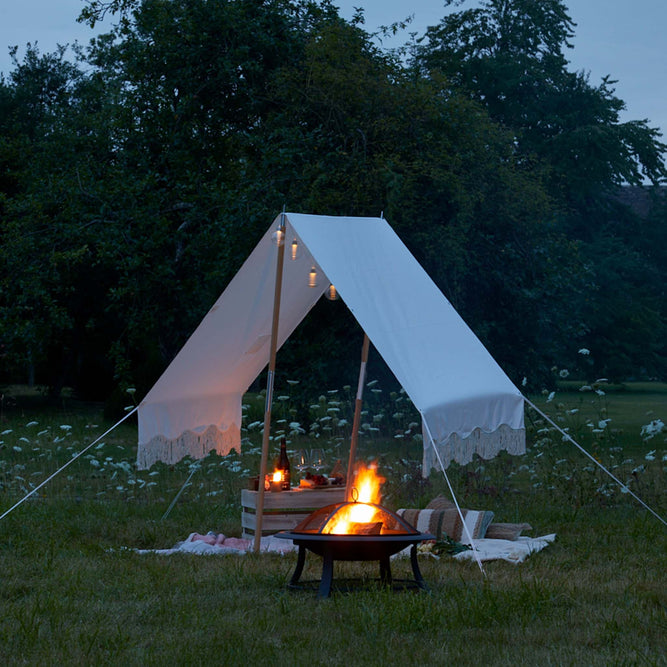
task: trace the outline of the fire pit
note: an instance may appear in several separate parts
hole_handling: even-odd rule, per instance
[[[411,545],[410,557],[415,582],[419,588],[427,589],[419,569],[417,557],[417,544],[425,540],[434,539],[433,535],[419,532],[395,513],[374,503],[344,502],[324,507],[312,513],[291,531],[282,531],[276,534],[277,538],[290,539],[299,547],[297,564],[289,585],[296,588],[305,564],[306,549],[324,558],[318,594],[320,598],[330,596],[333,577],[333,564],[335,560],[352,561],[380,561],[380,580],[387,585],[392,583],[390,557]]]

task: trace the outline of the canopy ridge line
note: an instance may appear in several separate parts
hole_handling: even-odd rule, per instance
[[[279,227],[276,232],[277,250],[276,272],[269,362],[263,431],[262,450],[260,463],[255,533],[253,548],[254,552],[259,553],[261,542],[265,487],[265,481],[267,465],[274,380],[275,371],[280,308],[283,274],[286,235],[285,230],[285,210],[281,214]]]
[[[620,486],[622,490],[628,493],[663,524],[667,527],[667,521],[650,507],[625,484],[621,481],[599,461],[584,448],[572,438],[572,436],[565,431],[559,426],[530,400],[524,397],[525,401],[550,424],[559,431],[559,432],[588,458],[600,468],[612,479]]]
[[[475,545],[474,541],[464,517],[461,509],[446,471],[432,435],[427,421],[422,413],[422,420],[429,438],[430,443],[434,450],[453,500],[458,513],[461,520],[463,529],[470,542],[474,557],[483,576],[486,577],[486,573],[483,566]]]
[[[59,474],[62,471],[86,452],[94,445],[111,432],[118,426],[136,412],[139,406],[136,406],[116,423],[96,439],[66,462],[62,467],[57,470],[20,500],[7,510],[0,516],[0,521],[6,517],[11,512],[22,504],[26,500]]]
[[[357,394],[356,396],[350,448],[346,480],[346,488],[345,499],[349,501],[352,488],[352,473],[355,461],[361,417],[361,412],[363,400],[363,394],[369,350],[370,342],[368,335],[364,332],[364,338],[362,348]]]

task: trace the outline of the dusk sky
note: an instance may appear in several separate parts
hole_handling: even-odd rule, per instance
[[[568,0],[570,15],[576,24],[575,49],[568,51],[572,69],[590,71],[591,83],[598,84],[603,76],[608,74],[617,81],[616,94],[626,102],[627,108],[621,120],[648,118],[651,125],[667,131],[667,50],[664,45],[664,28],[667,24],[667,0]],[[77,41],[86,44],[92,33],[88,27],[76,23],[76,17],[84,4],[82,0],[0,0],[0,71],[6,74],[13,68],[7,49],[11,45],[19,45],[19,60],[27,42],[36,43],[42,53],[53,51],[58,43],[65,44]],[[407,41],[410,32],[423,33],[427,26],[437,24],[446,11],[443,0],[340,0],[336,3],[345,18],[350,18],[357,6],[365,9],[367,31],[371,32],[380,26],[413,16],[408,32],[393,45]],[[463,9],[477,6],[476,0],[470,0],[462,5]]]

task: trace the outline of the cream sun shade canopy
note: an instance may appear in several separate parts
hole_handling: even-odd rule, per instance
[[[343,300],[421,414],[424,434],[424,473],[454,460],[465,464],[475,452],[488,459],[502,449],[516,454],[525,452],[522,395],[469,328],[383,218],[337,217],[284,213],[286,247],[278,336],[279,349],[332,282]],[[241,398],[269,361],[277,250],[272,238],[280,220],[279,216],[168,368],[139,405],[138,467],[147,468],[157,461],[173,463],[188,455],[199,459],[214,448],[221,456],[240,446]],[[316,289],[308,286],[308,277],[313,267],[319,276]],[[291,244],[296,240],[300,254],[294,262],[290,257]]]

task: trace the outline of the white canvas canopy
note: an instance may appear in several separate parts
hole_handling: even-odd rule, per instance
[[[523,423],[524,398],[383,218],[336,217],[286,213],[276,220],[284,219],[286,248],[277,339],[278,349],[332,284],[422,415],[424,434],[424,469],[427,473],[440,459],[445,467],[452,459],[464,464],[476,453],[488,459],[502,449],[518,455],[526,450]],[[199,459],[213,449],[224,455],[234,448],[240,449],[241,403],[243,395],[269,361],[277,254],[272,238],[276,224],[269,229],[202,322],[139,406],[139,434],[138,467],[145,468],[160,460],[171,464],[188,455]],[[318,276],[317,288],[309,287],[308,280],[312,268]],[[299,247],[299,256],[293,261],[290,256],[293,241]]]

